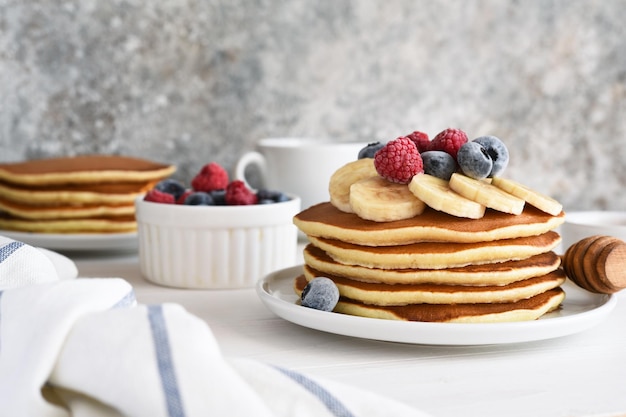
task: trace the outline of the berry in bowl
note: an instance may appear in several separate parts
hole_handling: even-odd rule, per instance
[[[251,190],[241,181],[229,181],[227,172],[219,164],[212,163],[204,166],[191,182],[189,187],[174,179],[165,179],[159,183],[143,197],[135,200],[138,229],[140,268],[143,276],[153,283],[171,287],[201,289],[236,288],[253,287],[258,279],[273,271],[295,265],[297,261],[297,229],[291,220],[300,210],[300,197],[272,190]]]

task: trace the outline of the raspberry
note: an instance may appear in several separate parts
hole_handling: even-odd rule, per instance
[[[148,191],[144,197],[144,200],[152,202],[170,204],[175,204],[175,200],[174,195],[161,191],[157,189],[153,189]]]
[[[431,142],[427,134],[423,132],[419,131],[414,131],[414,132],[406,136],[414,142],[419,152],[421,153],[429,151],[431,147]]]
[[[451,155],[456,161],[458,151],[462,145],[468,142],[467,135],[461,129],[448,128],[436,135],[435,137],[431,142],[431,150],[444,151]]]
[[[247,188],[244,182],[239,180],[235,180],[229,184],[226,188],[225,200],[227,205],[249,205],[256,204],[258,200],[257,195]]]
[[[218,164],[213,162],[204,166],[196,176],[192,179],[191,184],[192,188],[196,191],[201,191],[208,192],[220,189],[225,189],[229,181],[228,172]]]
[[[408,184],[415,174],[423,172],[423,161],[413,141],[406,137],[400,137],[395,140],[390,141],[381,149],[376,154],[374,160],[375,167],[379,175],[392,182],[404,184]]]

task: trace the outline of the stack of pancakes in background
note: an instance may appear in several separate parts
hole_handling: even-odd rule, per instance
[[[85,155],[81,156],[33,160],[22,162],[0,164],[0,229],[40,233],[115,233],[132,232],[136,230],[134,200],[175,171],[175,167],[137,158],[109,155]]]
[[[296,226],[307,235],[310,242],[304,251],[304,274],[295,279],[294,288],[299,295],[308,281],[318,276],[330,277],[337,285],[342,296],[334,311],[354,315],[386,319],[433,322],[491,322],[533,320],[558,307],[564,298],[564,293],[560,286],[567,278],[560,267],[560,257],[553,252],[560,242],[560,236],[553,230],[564,222],[564,212],[554,217],[527,204],[520,215],[511,215],[488,209],[482,219],[459,218],[427,207],[423,213],[410,219],[391,222],[373,222],[339,210],[330,203],[322,203],[301,212],[293,219]]]

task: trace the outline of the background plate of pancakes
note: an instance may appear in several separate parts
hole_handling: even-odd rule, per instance
[[[137,249],[138,243],[135,213],[135,198],[143,195],[162,179],[166,178],[175,171],[175,166],[129,156],[96,154],[38,159],[11,163],[0,163],[0,234],[32,245],[57,250],[89,251],[98,250],[128,250]]]
[[[336,334],[368,339],[415,344],[444,345],[477,345],[514,343],[535,341],[556,338],[584,331],[600,323],[608,316],[615,306],[617,300],[614,296],[590,293],[568,281],[561,287],[566,291],[566,296],[559,310],[547,314],[536,320],[530,321],[499,323],[450,323],[414,322],[368,318],[320,311],[301,306],[293,288],[294,278],[302,273],[304,266],[296,266],[271,273],[259,281],[256,288],[258,294],[264,304],[279,317],[301,326]]]

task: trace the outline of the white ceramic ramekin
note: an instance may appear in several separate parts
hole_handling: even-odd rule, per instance
[[[297,229],[291,220],[300,210],[301,203],[299,197],[293,196],[291,200],[282,203],[241,206],[190,206],[147,202],[140,198],[135,201],[139,243],[139,255],[141,272],[146,279],[157,284],[171,287],[201,289],[217,289],[253,287],[257,280],[273,271],[295,265],[297,258]]]

